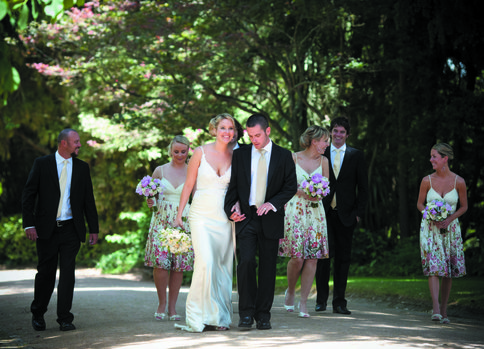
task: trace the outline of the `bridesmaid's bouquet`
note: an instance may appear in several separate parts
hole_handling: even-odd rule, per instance
[[[423,212],[423,218],[430,221],[434,221],[439,222],[444,220],[453,213],[452,206],[448,204],[445,200],[441,199],[436,199],[428,202]],[[446,229],[439,229],[442,234],[446,233]]]
[[[184,254],[189,252],[193,252],[192,242],[190,234],[180,229],[168,227],[160,231],[160,239],[164,247],[166,247],[169,253],[176,254]]]
[[[149,176],[145,176],[138,184],[136,188],[136,193],[137,193],[142,196],[144,196],[148,198],[155,198],[157,194],[159,194],[163,193],[163,187],[161,183],[161,180],[157,178],[153,179],[153,178]]]
[[[305,180],[301,183],[301,187],[306,194],[311,197],[315,197],[320,198],[324,197],[328,195],[330,191],[328,178],[318,173],[317,173],[311,176],[304,176]],[[320,203],[316,202],[311,202],[311,207],[318,207]]]

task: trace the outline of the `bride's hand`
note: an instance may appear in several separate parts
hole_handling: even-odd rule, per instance
[[[173,223],[172,227],[177,228],[185,229],[183,225],[183,223],[182,219],[177,217]]]

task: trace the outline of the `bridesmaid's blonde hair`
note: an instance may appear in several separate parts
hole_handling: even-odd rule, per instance
[[[181,135],[176,135],[172,140],[169,145],[168,148],[168,154],[171,158],[172,154],[172,149],[174,144],[177,143],[183,144],[187,146],[187,151],[190,147],[190,143],[188,139],[185,136]]]
[[[329,132],[326,128],[316,125],[311,125],[313,126],[308,127],[300,137],[300,146],[305,149],[309,148],[313,139],[319,140],[324,137],[327,138],[331,137]]]
[[[433,146],[432,149],[435,150],[443,157],[447,156],[448,158],[448,162],[450,163],[454,158],[454,153],[453,149],[449,144],[445,143],[438,143]]]
[[[235,123],[234,119],[230,114],[226,113],[221,113],[223,114],[220,114],[211,119],[209,125],[209,129],[210,135],[215,136],[216,136],[216,131],[218,126],[221,121],[227,119],[231,121],[234,127],[234,131],[235,129]]]

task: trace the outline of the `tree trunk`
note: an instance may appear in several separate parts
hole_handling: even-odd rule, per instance
[[[398,163],[397,167],[398,173],[397,177],[398,193],[399,220],[400,230],[400,234],[403,239],[409,236],[408,198],[407,171],[408,158],[407,153],[405,150],[409,142],[405,142],[407,129],[406,124],[405,101],[405,75],[402,69],[399,73],[399,83],[398,88],[399,102],[397,115],[398,121],[398,136],[397,140],[398,144]]]

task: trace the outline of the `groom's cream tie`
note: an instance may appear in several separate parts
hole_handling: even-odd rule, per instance
[[[265,157],[266,149],[259,149],[260,157],[258,163],[256,178],[256,196],[255,201],[256,207],[260,207],[265,201],[266,190],[267,180],[267,166]]]
[[[335,149],[336,153],[333,165],[333,171],[336,179],[338,177],[340,169],[340,162],[341,164],[340,157],[340,153],[341,149]],[[331,207],[334,209],[336,206],[336,193],[334,193],[333,199],[331,203]]]
[[[63,162],[63,166],[59,180],[59,184],[61,193],[59,204],[58,206],[57,217],[58,218],[61,216],[62,206],[65,193],[66,186],[67,180],[67,168],[68,160],[64,160]]]

